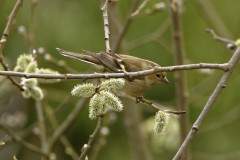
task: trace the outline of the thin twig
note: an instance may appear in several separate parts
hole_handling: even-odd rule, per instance
[[[0,57],[2,60],[2,52],[4,47],[7,40],[7,38],[9,35],[14,19],[19,8],[21,7],[23,0],[18,0],[15,5],[10,15],[9,14],[9,18],[5,29],[1,39],[1,42],[4,42],[2,43],[0,43]]]
[[[62,135],[61,137],[60,135],[60,139],[64,146],[65,146],[65,150],[67,151],[66,153],[71,156],[73,160],[76,160],[79,156],[76,151],[75,151],[73,147],[69,141],[66,136]],[[59,125],[56,118],[55,118],[53,109],[51,107],[47,107],[46,111],[48,115],[48,117],[52,126],[53,126],[54,130],[56,130],[57,129]]]
[[[206,0],[193,0],[194,3],[196,3],[196,8],[199,9],[199,10],[203,16],[203,18],[207,20],[207,21],[217,33],[221,33],[222,36],[226,37],[230,37],[232,40],[234,36],[231,33],[229,29],[224,22],[222,18],[219,14],[215,7],[212,3],[212,1]]]
[[[155,40],[162,36],[163,33],[165,33],[165,31],[169,28],[170,24],[169,18],[168,18],[163,22],[162,22],[160,27],[153,32],[149,34],[139,38],[133,41],[128,43],[127,46],[127,48],[128,50],[133,49],[144,44]]]
[[[104,74],[100,73],[88,74],[58,74],[54,75],[48,74],[34,74],[18,72],[10,71],[0,71],[0,75],[9,76],[21,77],[30,78],[35,78],[54,79],[88,79],[107,78],[116,78],[131,77],[146,76],[154,73],[161,72],[170,72],[182,70],[204,69],[216,69],[224,71],[228,71],[228,64],[218,64],[204,63],[200,63],[198,64],[193,64],[183,65],[164,67],[156,67],[152,69],[136,72],[115,73],[108,73]]]
[[[44,156],[46,157],[48,156],[37,147],[36,146],[29,143],[25,141],[21,138],[17,136],[12,132],[1,122],[0,123],[0,128],[7,134],[9,134],[7,135],[13,139],[13,141],[14,141],[18,143],[28,149],[36,153]]]
[[[235,42],[229,39],[218,36],[214,31],[215,30],[210,29],[206,29],[205,31],[210,34],[212,35],[213,39],[214,39],[227,44],[234,44]]]
[[[8,135],[5,135],[4,139],[3,137],[2,140],[0,142],[0,146],[4,146],[5,144],[5,142],[8,137]]]
[[[59,114],[63,112],[72,100],[72,96],[70,95],[69,97],[65,97],[68,99],[64,99],[59,105],[60,106],[57,106],[53,113],[53,116],[57,117]],[[28,135],[32,134],[32,132],[33,128],[37,126],[38,124],[38,122],[36,122],[34,123],[29,126],[24,130],[18,133],[15,133],[21,137],[23,137],[23,138],[28,136]],[[49,117],[44,117],[44,122],[46,123],[49,119]]]
[[[168,0],[169,7],[169,11],[171,22],[172,33],[173,49],[175,65],[183,65],[184,63],[184,56],[183,41],[181,25],[181,21],[180,17],[179,8],[181,7],[177,0]],[[178,109],[179,110],[188,111],[187,98],[188,92],[186,84],[186,75],[184,71],[179,71],[181,72],[175,72],[174,74],[176,90],[176,105]],[[188,118],[187,116],[181,116],[180,118],[179,116],[180,132],[180,141],[183,142],[187,134],[189,129]],[[189,159],[188,156],[190,154],[186,154],[185,160]]]
[[[142,101],[140,102],[145,103],[158,110],[163,111],[167,113],[179,115],[180,114],[184,114],[187,112],[185,111],[180,111],[182,110],[178,111],[175,111],[167,110],[160,108],[153,104],[153,102],[146,99],[142,97],[138,97],[138,101]]]
[[[105,38],[106,52],[108,53],[112,52],[111,51],[109,40],[109,37],[110,33],[109,29],[108,25],[109,27],[108,16],[107,10],[108,6],[108,3],[112,1],[106,0],[104,6],[102,8],[103,14],[104,30],[105,36],[104,40]]]
[[[238,120],[239,120],[240,116],[240,106],[239,104],[235,106],[230,110],[226,112],[225,111],[223,115],[219,115],[218,117],[209,118],[207,122],[205,122],[205,124],[204,128],[202,128],[201,132],[197,134],[205,134],[206,132],[210,132],[217,129],[222,128]]]
[[[79,115],[83,107],[87,101],[87,99],[86,98],[82,98],[77,104],[70,114],[68,116],[61,125],[57,128],[49,139],[48,144],[48,149],[46,150],[51,151],[61,135],[65,132],[66,132],[68,128],[72,125],[74,121]]]
[[[131,154],[131,160],[152,160],[154,159],[150,148],[149,147],[149,140],[146,136],[146,130],[143,130],[142,125],[143,120],[144,122],[141,112],[141,108],[132,100],[128,98],[124,98],[123,100],[124,106],[126,106],[123,111],[123,122],[124,132],[126,133],[126,137],[128,142],[129,149]]]
[[[89,140],[86,147],[84,145],[83,151],[78,160],[83,160],[85,157],[87,153],[87,152],[91,147],[92,142],[94,138],[100,129],[101,128],[102,116],[99,116],[98,122],[96,127],[93,133],[93,134],[90,135]]]
[[[29,43],[29,53],[31,53],[32,55],[33,51],[35,42],[35,35],[34,31],[35,29],[35,25],[34,16],[35,8],[38,2],[38,0],[31,0],[30,16],[29,31],[28,37],[31,43]]]
[[[132,21],[132,19],[130,15],[134,12],[134,9],[135,11],[137,7],[140,1],[141,0],[136,0],[132,3],[131,7],[130,12],[127,19],[126,20],[120,32],[116,38],[116,39],[113,44],[112,48],[112,52],[114,53],[118,52],[120,45],[127,30],[129,26]]]
[[[16,81],[11,77],[9,76],[6,77],[11,81],[12,84],[19,88],[20,91],[24,91],[23,87]],[[0,57],[0,62],[6,72],[11,72],[7,64],[3,61],[3,56],[1,59]]]
[[[126,99],[123,100],[125,104],[130,105],[129,107],[125,107],[123,115],[124,123],[125,121],[124,129],[126,133],[128,143],[129,143],[130,154],[132,155],[131,158],[133,160],[139,160],[141,159],[152,160],[152,157],[150,149],[147,144],[148,144],[144,132],[141,128],[141,121],[142,123],[141,117],[140,110],[133,101],[125,102],[128,100]],[[114,35],[119,36],[118,32],[122,29],[120,24],[118,23],[121,22],[121,18],[119,16],[119,11],[117,7],[113,7],[111,11],[111,17],[112,23],[114,26],[112,29],[113,37]],[[96,144],[93,146],[93,150],[91,152],[91,156],[89,157],[91,160],[95,160],[99,158],[97,158],[99,153],[101,153],[101,149],[106,145],[102,144],[96,140]],[[122,53],[127,53],[126,46],[127,45],[122,45],[121,44],[120,49]],[[112,123],[113,119],[110,118],[108,122],[108,123]],[[115,113],[110,113],[113,114],[117,114]],[[115,38],[114,41],[115,43]],[[106,125],[105,123],[104,126]],[[138,147],[135,146],[137,145]]]
[[[191,88],[189,92],[189,95],[191,95],[191,97],[188,102],[190,103],[188,104],[196,104],[198,100],[200,100],[205,94],[209,93],[212,89],[211,87],[205,87],[208,86],[210,84],[214,84],[218,78],[218,77],[213,76],[209,76],[203,80],[199,83]]]
[[[69,66],[66,61],[62,60],[60,60],[54,57],[49,53],[45,50],[43,54],[44,54],[44,59],[48,62],[52,63],[57,66],[62,68],[68,72],[74,73],[78,73],[80,72],[75,69]]]
[[[6,41],[6,39],[1,39],[0,42],[0,44],[4,44]]]
[[[45,152],[46,154],[47,137],[46,132],[46,127],[44,122],[44,118],[43,114],[42,105],[40,101],[37,101],[35,102],[37,115],[39,125],[40,135],[41,148],[42,152]],[[42,157],[43,160],[46,157]]]
[[[5,71],[9,71],[11,69],[9,69],[7,64],[3,61],[3,53],[2,55],[3,50],[11,29],[14,19],[19,8],[21,7],[23,0],[18,0],[15,5],[10,15],[9,14],[9,18],[6,26],[4,32],[0,41],[1,42],[0,45],[0,62],[3,67]],[[19,84],[9,76],[8,75],[8,79],[12,82],[12,84],[16,86],[22,91],[24,90],[20,84]]]
[[[134,17],[138,15],[139,13],[143,8],[150,0],[144,0],[142,4],[139,6],[135,12],[131,14],[131,17]]]
[[[165,38],[163,37],[160,37],[154,41],[157,42],[159,44],[167,51],[171,54],[173,54],[171,43]]]
[[[229,69],[229,71],[224,73],[218,84],[212,94],[209,98],[206,104],[198,118],[192,127],[185,140],[181,146],[173,159],[173,160],[177,160],[182,159],[183,156],[187,149],[197,132],[200,128],[207,115],[210,111],[210,110],[218,98],[224,88],[226,88],[227,81],[228,81],[235,67],[239,61],[240,59],[240,48],[238,48],[233,55],[228,63]]]

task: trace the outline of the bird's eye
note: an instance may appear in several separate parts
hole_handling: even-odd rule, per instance
[[[156,75],[155,73],[156,77],[160,78],[161,76],[161,75],[157,73]]]

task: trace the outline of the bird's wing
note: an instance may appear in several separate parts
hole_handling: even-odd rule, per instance
[[[128,55],[120,55],[122,59],[122,64],[124,65],[126,73],[127,72],[135,72],[142,71],[143,66],[146,69],[150,69],[153,67],[149,66],[153,64],[149,63],[146,63],[146,60],[138,58],[139,57],[135,57]],[[132,78],[126,80],[130,80],[128,81],[133,82],[136,80],[143,80],[146,78],[143,76],[138,76],[140,77],[136,77]]]
[[[106,67],[106,69],[107,69],[112,72],[117,72],[115,73],[123,72],[122,68],[121,67],[117,62],[118,61],[117,57],[115,57],[110,54],[104,52],[96,53],[90,52],[88,52],[84,54],[89,55],[99,60],[102,64],[102,65]]]

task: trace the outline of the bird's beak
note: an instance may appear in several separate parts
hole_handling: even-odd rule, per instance
[[[170,84],[170,83],[166,77],[165,76],[162,80],[163,83]]]

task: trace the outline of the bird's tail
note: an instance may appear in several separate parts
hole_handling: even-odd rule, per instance
[[[86,62],[91,64],[98,65],[100,64],[99,60],[90,55],[86,54],[83,53],[83,54],[76,53],[63,50],[64,49],[56,48],[61,55],[72,58]]]

